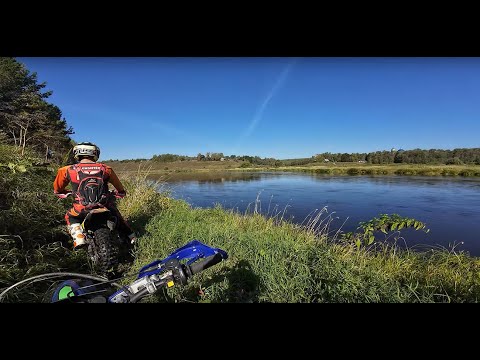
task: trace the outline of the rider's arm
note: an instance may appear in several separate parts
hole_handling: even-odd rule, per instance
[[[126,192],[123,186],[118,177],[114,171],[111,167],[107,167],[107,172],[109,176],[109,182],[115,187],[118,192],[118,193],[125,194]]]
[[[60,168],[57,173],[56,177],[53,183],[54,193],[57,194],[62,194],[67,193],[66,187],[69,183],[70,182],[67,176],[68,166],[67,166]]]

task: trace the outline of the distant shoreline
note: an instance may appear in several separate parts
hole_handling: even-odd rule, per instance
[[[480,165],[428,165],[406,164],[396,164],[380,165],[364,163],[350,163],[322,164],[314,163],[301,166],[285,166],[275,167],[263,165],[253,165],[240,161],[212,162],[196,161],[157,162],[149,161],[107,162],[108,165],[112,166],[117,173],[147,173],[150,175],[170,175],[186,173],[204,173],[258,171],[279,171],[311,173],[329,175],[376,175],[441,176],[480,177]]]

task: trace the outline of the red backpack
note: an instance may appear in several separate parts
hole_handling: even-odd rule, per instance
[[[104,205],[106,200],[105,195],[108,191],[108,176],[105,165],[97,163],[80,163],[72,166],[69,171],[70,180],[72,183],[72,189],[76,196],[76,200],[87,208],[99,207]]]

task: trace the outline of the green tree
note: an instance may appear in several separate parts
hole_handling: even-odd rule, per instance
[[[42,91],[46,86],[46,82],[38,83],[36,72],[32,73],[22,64],[13,58],[0,57],[0,126],[8,140],[7,141],[18,148],[23,156],[27,146],[40,155],[56,154],[59,160],[72,144],[69,135],[73,134],[73,129],[68,126],[59,108],[45,100],[51,95],[53,91]]]

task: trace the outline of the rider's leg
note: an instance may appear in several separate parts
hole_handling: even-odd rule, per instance
[[[75,250],[83,247],[86,245],[85,236],[83,230],[81,226],[81,221],[82,223],[84,217],[77,213],[72,207],[65,215],[68,230],[70,234],[73,239],[73,245]]]

